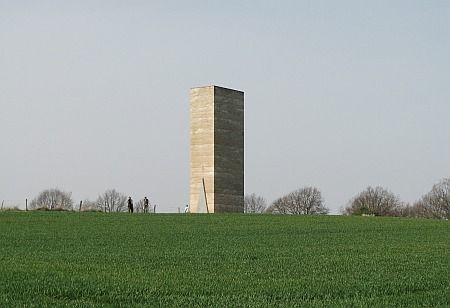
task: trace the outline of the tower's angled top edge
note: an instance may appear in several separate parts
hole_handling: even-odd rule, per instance
[[[218,88],[240,92],[244,93],[243,91],[230,88],[214,85],[205,85],[207,86],[192,87],[191,90],[195,89],[208,88]]]

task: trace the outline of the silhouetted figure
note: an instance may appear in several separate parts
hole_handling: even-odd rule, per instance
[[[184,213],[189,213],[189,206],[187,203],[184,210]]]
[[[144,197],[144,213],[148,213],[149,205],[149,201],[147,197]]]
[[[128,199],[128,213],[133,213],[133,201],[130,196]]]

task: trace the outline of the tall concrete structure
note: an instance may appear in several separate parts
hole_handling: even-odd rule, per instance
[[[190,211],[193,213],[244,212],[244,92],[215,86],[205,86],[191,89],[190,96],[191,129],[190,134],[191,138],[190,149],[191,156],[190,165],[191,172],[190,183]]]

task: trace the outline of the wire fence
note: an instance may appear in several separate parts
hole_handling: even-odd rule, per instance
[[[1,210],[16,209],[22,210],[26,210],[27,209],[29,204],[27,199],[20,200],[16,200],[0,199],[1,204],[0,207]]]
[[[5,211],[10,210],[30,210],[30,200],[28,199],[17,200],[7,199],[0,199],[0,209]],[[186,206],[178,206],[174,205],[170,206],[160,207],[156,204],[149,204],[149,207],[146,211],[146,213],[185,213],[189,211],[186,210]],[[77,211],[84,210],[80,207],[86,204],[78,203],[74,202],[71,210]],[[144,212],[144,210],[141,205],[136,204],[135,210],[137,213]],[[136,208],[140,206],[139,209]]]

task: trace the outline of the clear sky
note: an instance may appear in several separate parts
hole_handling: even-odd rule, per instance
[[[450,175],[450,1],[110,1],[0,1],[0,200],[19,200],[36,196],[43,189],[55,187],[71,192],[75,201],[87,198],[94,201],[105,189],[114,188],[138,199],[146,195],[163,211],[175,211],[189,201],[189,88],[212,84],[244,90],[245,96],[245,192],[263,195],[269,202],[299,187],[314,185],[321,190],[327,206],[335,212],[368,185],[387,187],[407,202],[414,202],[430,189],[435,182]]]

